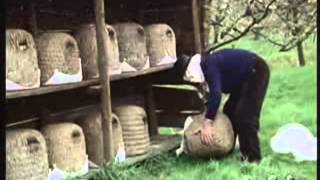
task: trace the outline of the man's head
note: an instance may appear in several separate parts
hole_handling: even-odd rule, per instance
[[[185,81],[193,83],[202,83],[205,81],[203,73],[200,65],[201,61],[201,57],[200,53],[195,55],[191,57],[186,55],[180,55],[175,65],[176,71],[177,74]]]

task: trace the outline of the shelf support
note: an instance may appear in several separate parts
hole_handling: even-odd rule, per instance
[[[95,6],[96,28],[96,32],[98,52],[98,56],[97,61],[101,87],[102,85],[101,98],[102,120],[103,141],[104,145],[104,157],[106,163],[110,163],[113,158],[113,152],[112,131],[112,127],[111,120],[112,116],[111,107],[110,83],[109,71],[108,64],[110,59],[109,55],[107,51],[107,44],[106,39],[109,38],[105,26],[105,0],[95,0]]]
[[[157,136],[159,134],[158,131],[158,123],[156,114],[155,109],[154,97],[152,84],[150,83],[148,83],[146,89],[147,93],[146,94],[146,100],[147,108],[149,131],[150,136]]]
[[[195,51],[197,53],[201,53],[201,35],[200,28],[199,11],[199,7],[198,0],[191,0],[192,2],[192,11],[193,21],[194,35]]]

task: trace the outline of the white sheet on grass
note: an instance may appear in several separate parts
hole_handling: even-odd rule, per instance
[[[292,153],[295,158],[296,161],[316,161],[317,159],[317,138],[313,136],[313,135],[308,128],[307,128],[301,124],[297,123],[290,123],[286,125],[285,125],[278,129],[277,133],[272,137],[271,142],[270,140],[272,150],[277,153],[287,154],[288,153]]]

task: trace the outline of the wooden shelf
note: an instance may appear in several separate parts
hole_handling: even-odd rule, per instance
[[[33,96],[46,94],[63,91],[74,89],[91,86],[100,84],[99,83],[99,79],[90,79],[92,80],[87,80],[77,83],[64,84],[60,85],[47,86],[34,89],[23,90],[19,91],[7,91],[6,94],[6,99],[22,98],[23,97]],[[166,64],[168,65],[157,66],[159,67],[154,67],[144,70],[136,72],[123,73],[118,75],[114,75],[110,77],[111,81],[121,80],[122,79],[126,79],[153,73],[158,72],[172,68],[175,64]]]
[[[130,157],[125,161],[126,165],[131,165],[135,163],[140,162],[146,159],[174,149],[179,147],[180,143],[179,138],[180,140],[180,136],[176,135],[157,135],[159,136],[151,137],[151,148],[149,153],[144,155],[134,157]]]

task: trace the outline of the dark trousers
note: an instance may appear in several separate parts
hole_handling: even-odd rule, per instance
[[[250,162],[255,161],[261,161],[261,155],[259,139],[258,133],[259,129],[259,124],[260,114],[262,106],[266,93],[269,81],[270,71],[267,64],[261,58],[257,57],[257,60],[252,69],[251,75],[238,87],[233,90],[230,94],[229,98],[225,104],[223,110],[224,113],[228,116],[232,123],[235,133],[235,137],[238,136],[239,137],[240,151],[243,156]]]

